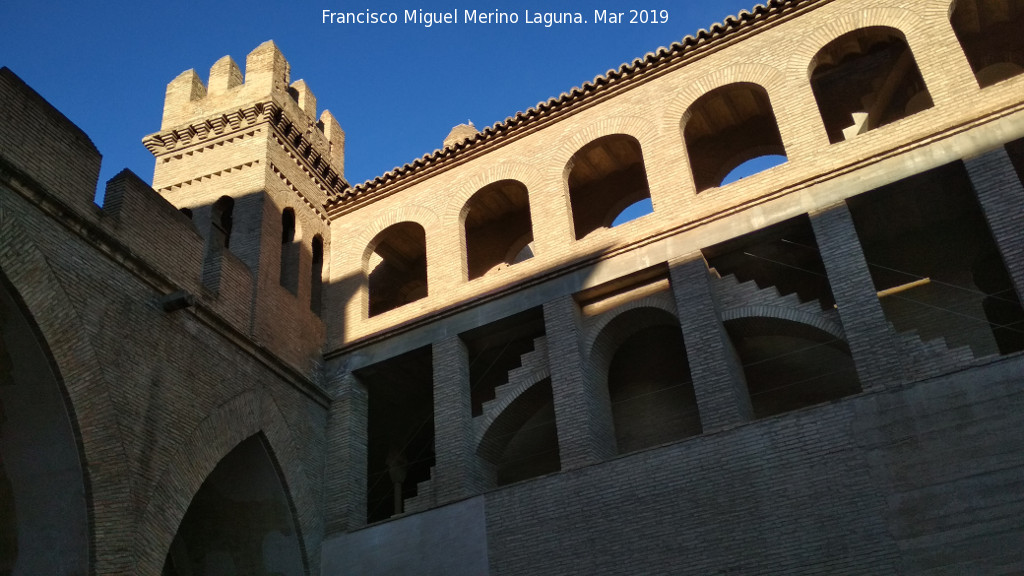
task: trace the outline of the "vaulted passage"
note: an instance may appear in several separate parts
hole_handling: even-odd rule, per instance
[[[431,467],[435,465],[434,434],[433,381],[431,348],[428,346],[364,368],[354,373],[368,391],[368,410],[367,439],[368,451],[367,488],[367,522],[374,522],[404,512],[404,501],[417,495],[417,484],[429,480]]]
[[[895,29],[884,27],[869,27],[845,34],[829,43],[816,54],[810,67],[810,81],[830,142],[834,143],[842,141],[931,107],[933,103],[913,56],[902,33]]]
[[[949,347],[969,346],[976,356],[1012,352],[1024,349],[1024,312],[979,206],[972,186],[962,163],[954,163],[903,180],[847,200],[886,317],[899,332],[915,332],[924,341],[942,338]]]
[[[759,85],[748,83],[736,83],[714,89],[694,102],[685,114],[682,122],[685,143],[697,192],[721,185],[726,178],[735,168],[753,159],[768,156],[774,157],[772,165],[785,161],[785,151],[775,116],[766,91]]]
[[[374,316],[402,306],[427,296],[426,244],[425,231],[418,223],[402,222],[391,226],[379,233],[371,243],[365,266],[368,276],[369,316]]]
[[[0,275],[0,575],[57,574],[88,574],[90,538],[85,486],[78,445],[60,381],[45,344],[12,290],[8,289],[5,278]]]
[[[532,257],[532,245],[533,237],[528,195],[525,185],[513,180],[503,180],[489,185],[478,191],[467,203],[464,210],[465,235],[468,278],[472,280],[494,270],[509,266]]]
[[[726,323],[727,331],[742,365],[755,418],[761,418],[841,398],[862,391],[848,347],[844,341],[831,334],[809,325],[782,319],[753,317],[733,320]]]
[[[627,208],[650,197],[646,171],[639,142],[633,137],[620,134],[600,138],[586,145],[573,156],[566,168],[568,186],[575,238],[580,239],[597,229],[611,226],[617,216]]]
[[[204,482],[192,500],[169,550],[162,576],[219,575],[228,576],[248,574],[298,576],[305,574],[305,563],[293,511],[278,471],[261,436],[257,435],[242,442],[220,461]]]
[[[960,44],[981,87],[986,87],[1024,72],[1024,37],[1021,33],[1024,28],[1024,0],[956,0],[953,4],[950,20]]]

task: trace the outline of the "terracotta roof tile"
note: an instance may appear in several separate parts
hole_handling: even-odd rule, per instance
[[[723,22],[711,25],[709,30],[701,29],[694,35],[689,35],[667,47],[662,47],[628,63],[623,63],[616,69],[609,69],[605,74],[597,76],[591,81],[538,104],[483,129],[476,135],[453,145],[436,150],[373,179],[345,189],[328,200],[328,207],[334,206],[365,197],[380,187],[414,174],[429,166],[435,165],[455,156],[464,150],[477,147],[552,113],[576,104],[594,92],[627,79],[635,78],[656,66],[664,66],[684,56],[697,47],[707,45],[750,25],[763,21],[770,15],[792,10],[801,5],[829,1],[825,0],[770,0],[765,4],[758,4],[750,11],[742,10],[737,15],[726,17]]]

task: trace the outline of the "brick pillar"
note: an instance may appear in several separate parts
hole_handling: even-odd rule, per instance
[[[811,222],[861,385],[864,390],[880,389],[903,380],[895,333],[884,314],[848,207],[844,201],[811,216]]]
[[[1018,295],[1024,295],[1024,188],[1005,149],[1001,147],[983,155],[966,160],[965,164],[980,205],[987,220],[996,244]]]
[[[709,270],[701,254],[697,253],[670,263],[670,282],[676,303],[703,429],[705,432],[750,420],[753,414],[742,367],[722,323],[711,291]]]
[[[480,463],[475,451],[471,403],[470,375],[468,354],[464,344],[458,336],[451,336],[433,344],[433,384],[435,443],[435,463],[433,479],[437,505],[480,493],[484,488]]]
[[[544,304],[543,308],[545,324],[561,465],[563,471],[602,461],[615,455],[615,442],[611,411],[607,388],[595,384],[595,379],[586,377],[583,359],[580,348],[580,321],[578,308],[571,296],[567,295]]]
[[[367,448],[368,420],[368,394],[364,386],[350,373],[343,373],[332,385],[334,395],[329,410],[327,428],[327,453],[324,497],[326,534],[353,530],[365,525],[367,517],[367,480],[368,458]]]

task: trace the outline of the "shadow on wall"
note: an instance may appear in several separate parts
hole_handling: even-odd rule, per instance
[[[0,273],[0,574],[87,574],[90,566],[90,518],[87,509],[87,488],[80,462],[84,460],[75,421],[70,417],[60,376],[54,372],[55,363],[17,296],[4,276]]]
[[[305,575],[307,562],[300,544],[296,519],[280,474],[261,434],[243,441],[220,461],[194,496],[173,540],[163,568],[162,576],[183,576],[195,574],[271,574],[281,576],[300,576]]]

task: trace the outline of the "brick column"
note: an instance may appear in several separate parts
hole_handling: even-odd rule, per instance
[[[468,354],[464,344],[458,336],[451,336],[433,344],[433,387],[435,443],[435,463],[433,480],[437,504],[441,504],[476,494],[484,489],[480,463],[475,451],[471,403],[470,375]]]
[[[594,379],[585,378],[585,368],[580,348],[580,323],[578,307],[569,294],[543,304],[544,315],[561,465],[562,471],[602,461],[615,455],[615,442],[611,411],[607,388],[594,385]]]
[[[1018,295],[1024,295],[1024,188],[1005,149],[1001,147],[983,155],[966,160],[965,164],[980,205],[987,220],[996,244]]]
[[[854,226],[852,216],[846,204],[842,202],[810,216],[812,225],[861,385],[864,390],[878,389],[903,380],[895,333],[885,316]]]
[[[750,420],[753,415],[742,367],[723,326],[711,291],[709,270],[701,254],[696,253],[670,263],[670,281],[678,312],[703,430],[708,431]]]
[[[350,373],[345,372],[332,384],[334,394],[328,414],[326,469],[324,496],[326,534],[353,530],[365,525],[367,517],[367,481],[368,455],[367,451],[368,417],[368,394],[364,386]]]

